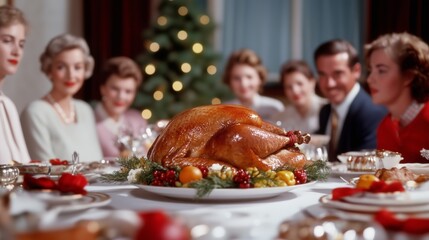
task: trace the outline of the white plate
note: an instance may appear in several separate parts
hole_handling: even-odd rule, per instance
[[[358,212],[374,213],[380,210],[385,209],[395,213],[416,213],[429,211],[429,204],[420,205],[406,206],[382,206],[370,205],[358,204],[347,202],[342,201],[332,200],[332,195],[326,195],[322,197],[321,196],[320,201],[324,206],[347,211]],[[372,201],[378,201],[377,199]]]
[[[59,195],[56,201],[54,196],[44,198],[44,199],[35,197],[35,195],[29,191],[24,191],[20,192],[15,192],[12,196],[12,202],[10,212],[12,216],[17,216],[25,212],[38,214],[45,215],[49,207],[49,212],[53,212],[53,217],[61,212],[70,212],[82,210],[107,205],[111,200],[110,196],[104,193],[94,192],[89,192],[85,195],[81,195],[73,197],[67,196],[66,199]]]
[[[339,176],[351,178],[358,177],[365,174],[373,174],[376,172],[372,171],[367,171],[369,172],[363,171],[335,171],[331,170],[331,175],[335,176]]]
[[[69,201],[67,205],[61,205],[62,211],[68,212],[69,211],[75,211],[90,208],[98,207],[107,205],[111,201],[111,197],[108,195],[104,193],[96,192],[89,192],[85,195],[84,195],[80,198],[70,201]]]
[[[347,197],[344,198],[344,200],[351,203],[360,204],[372,205],[377,206],[409,206],[416,205],[429,204],[429,191],[414,191],[412,192],[405,192],[397,194],[398,193],[392,194],[371,194],[365,193]]]
[[[288,192],[295,189],[312,185],[317,181],[315,181],[304,184],[296,185],[292,186],[278,187],[258,188],[238,189],[227,189],[229,188],[221,189],[215,189],[207,196],[205,196],[201,199],[208,200],[248,200],[266,198],[277,196],[283,193]],[[196,199],[196,189],[192,188],[163,187],[156,186],[142,185],[136,185],[139,187],[149,192],[168,197],[172,198],[185,199]]]
[[[358,177],[364,174],[373,174],[376,172],[374,171],[351,171],[347,170],[347,166],[344,164],[339,164],[331,167],[331,175],[336,176],[341,176],[347,178],[351,178]]]
[[[29,194],[33,197],[49,203],[56,203],[67,202],[78,199],[83,197],[83,195],[79,194],[60,194],[62,193],[58,191],[48,190],[28,190]]]
[[[429,174],[429,163],[427,164],[413,163],[409,163],[407,164],[399,164],[398,167],[399,168],[405,167],[411,171],[417,174]]]

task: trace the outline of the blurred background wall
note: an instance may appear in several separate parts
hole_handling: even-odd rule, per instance
[[[210,15],[216,26],[212,39],[213,46],[221,55],[218,65],[218,74],[221,73],[225,60],[233,50],[245,47],[251,48],[260,54],[270,73],[270,81],[265,88],[264,94],[281,97],[281,88],[277,81],[280,64],[292,58],[303,58],[313,66],[312,54],[315,48],[324,41],[334,38],[344,38],[354,44],[358,50],[362,51],[363,45],[383,33],[408,31],[429,41],[429,13],[429,1],[421,0],[268,0],[194,0],[193,3]],[[99,65],[107,58],[120,55],[128,56],[134,59],[144,51],[143,31],[151,28],[158,16],[157,7],[161,0],[126,0],[122,1],[112,0],[92,0],[88,1],[76,0],[14,0],[14,5],[23,10],[30,23],[30,30],[25,48],[25,55],[17,74],[6,79],[4,90],[6,94],[12,98],[20,111],[31,101],[44,95],[50,88],[50,82],[40,71],[39,56],[46,44],[53,36],[66,32],[86,37],[95,58],[96,66],[94,76],[86,82],[78,97],[89,101],[98,98]]]

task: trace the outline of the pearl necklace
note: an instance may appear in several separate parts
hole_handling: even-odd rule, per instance
[[[70,103],[70,112],[69,116],[67,116],[63,109],[53,98],[49,93],[47,96],[48,101],[49,101],[52,105],[56,111],[60,116],[64,122],[64,123],[68,124],[76,122],[75,121],[75,115],[74,106],[71,100]]]

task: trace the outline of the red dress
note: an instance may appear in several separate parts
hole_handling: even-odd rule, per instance
[[[429,103],[427,102],[415,118],[406,127],[400,127],[397,121],[393,121],[390,114],[385,117],[380,124],[377,131],[377,149],[383,149],[398,152],[402,154],[403,159],[400,163],[429,163],[429,160],[427,160],[420,155],[420,151],[422,148],[429,149]]]

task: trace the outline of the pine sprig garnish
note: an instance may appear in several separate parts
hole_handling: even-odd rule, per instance
[[[140,167],[141,161],[141,159],[135,156],[128,158],[122,158],[118,159],[118,164],[120,165],[121,169],[122,170],[127,171],[127,172],[132,169],[136,169]]]
[[[113,173],[109,174],[101,174],[101,178],[100,176],[102,182],[125,182],[127,181],[128,173],[130,171],[125,172],[119,171],[114,171]]]
[[[306,172],[308,181],[317,181],[315,180],[322,181],[326,181],[330,174],[330,169],[326,162],[321,160],[316,160],[314,161],[308,161],[303,168]],[[294,171],[295,167],[289,165],[285,165],[275,170],[277,171],[286,170],[290,171]]]
[[[145,158],[142,158],[141,161],[141,166],[142,170],[140,174],[138,175],[137,179],[139,183],[150,185],[152,182],[154,178],[153,173],[158,170],[161,171],[166,171],[167,169],[161,165],[155,162],[149,160]]]
[[[211,193],[213,189],[220,188],[230,188],[234,187],[234,182],[230,179],[223,179],[215,175],[211,175],[213,176],[208,176],[208,177],[195,182],[191,182],[188,187],[194,188],[197,190],[196,197],[197,199],[202,197],[207,196]]]
[[[325,181],[327,180],[330,174],[330,169],[326,162],[321,160],[314,160],[316,161],[311,161],[307,163],[304,167],[304,169],[306,172],[308,181],[317,181],[315,180]]]
[[[166,170],[166,168],[155,162],[149,160],[143,157],[141,159],[135,156],[128,158],[122,158],[118,159],[118,163],[121,169],[110,174],[101,174],[101,180],[105,182],[127,182],[130,170],[137,169],[142,169],[142,172],[138,176],[138,180],[142,183],[147,184],[151,182],[153,178],[152,173],[156,170]]]
[[[100,179],[104,182],[126,182],[130,170],[139,168],[140,164],[140,159],[136,157],[133,157],[129,158],[121,158],[117,161],[121,169],[110,174],[102,174]]]

